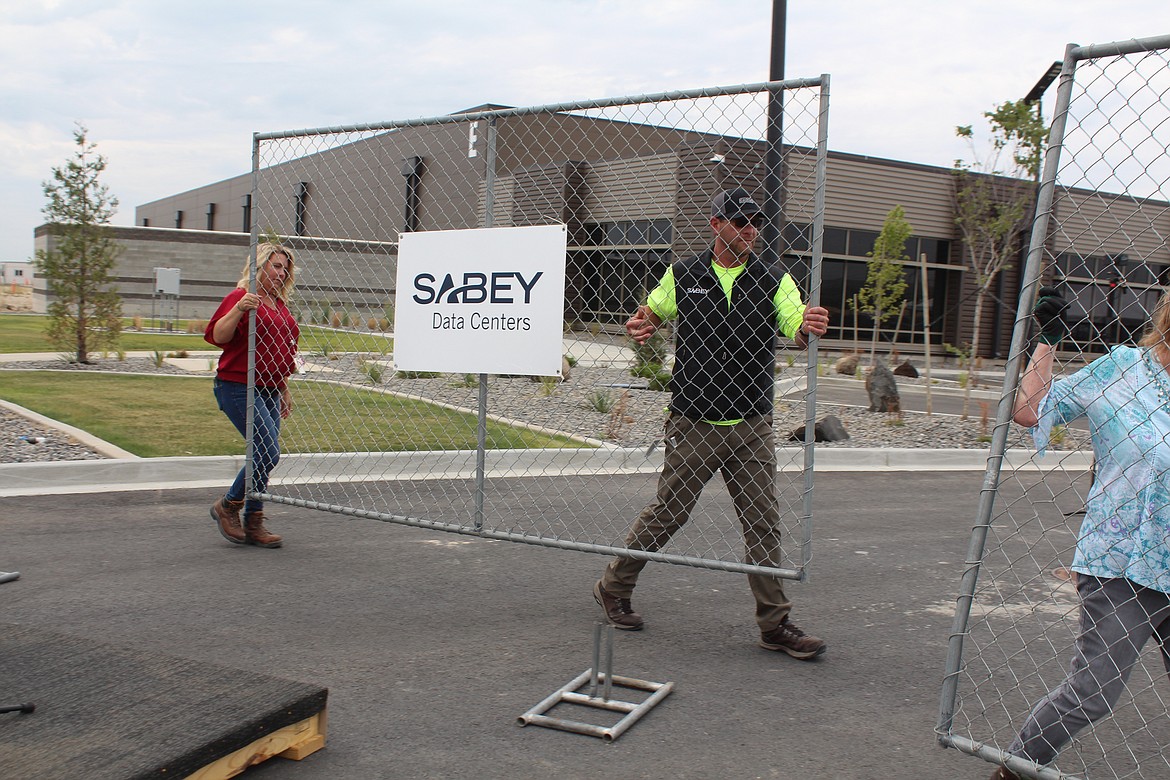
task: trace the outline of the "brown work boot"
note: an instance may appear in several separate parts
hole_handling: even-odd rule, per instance
[[[819,638],[807,635],[786,617],[775,629],[761,633],[760,646],[769,650],[785,652],[795,658],[802,660],[809,660],[824,653],[827,648],[826,643]]]
[[[640,615],[633,611],[630,598],[621,598],[614,596],[604,589],[600,580],[595,584],[594,591],[595,600],[602,608],[606,616],[608,623],[621,630],[641,630],[643,626],[643,621]]]
[[[1023,780],[1020,776],[1005,767],[998,767],[989,780]]]
[[[241,523],[240,512],[244,504],[243,500],[238,501],[228,500],[225,495],[217,501],[210,507],[210,516],[216,521],[219,532],[226,540],[235,544],[245,544],[245,533]]]
[[[277,548],[282,546],[282,537],[267,530],[264,524],[264,515],[262,509],[245,515],[244,528],[247,543],[253,545],[269,548]]]

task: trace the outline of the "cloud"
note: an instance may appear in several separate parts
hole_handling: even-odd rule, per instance
[[[768,73],[772,4],[761,0],[654,0],[500,0],[490,3],[468,0],[356,2],[206,0],[196,5],[145,0],[91,0],[85,3],[4,0],[0,25],[0,163],[6,172],[0,193],[13,207],[0,214],[0,259],[29,254],[42,200],[39,183],[70,154],[72,123],[81,119],[110,162],[108,183],[122,202],[118,224],[130,224],[134,205],[248,171],[252,132],[433,116],[489,102],[523,106],[766,80]],[[789,77],[832,74],[830,147],[839,150],[946,166],[962,152],[952,128],[974,122],[997,102],[1022,96],[1071,40],[1090,43],[1163,33],[1149,20],[1164,18],[1161,1],[1143,0],[1107,6],[1085,0],[990,0],[974,6],[913,0],[875,5],[867,0],[788,3],[786,73]]]

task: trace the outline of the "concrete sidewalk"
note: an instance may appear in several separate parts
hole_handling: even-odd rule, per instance
[[[227,487],[244,464],[243,456],[218,457],[138,458],[38,463],[0,464],[0,497],[83,494],[174,489]],[[472,477],[473,452],[452,451],[415,453],[347,453],[324,455],[284,455],[271,483],[277,485],[308,481],[326,483],[420,478],[425,473],[427,479],[464,479]],[[656,473],[662,468],[661,448],[648,457],[643,449],[610,449],[590,450],[492,450],[486,454],[486,473],[489,478],[546,476],[579,473],[613,474]],[[955,450],[817,447],[814,452],[814,469],[817,474],[848,472],[921,472],[925,471],[982,473],[986,468],[987,452],[982,450]],[[1061,470],[1077,472],[1089,470],[1091,452],[1054,452],[1037,461],[1032,450],[1009,450],[1005,456],[1005,468],[1033,471]],[[799,471],[804,464],[800,447],[779,449],[782,471]]]
[[[249,770],[244,777],[301,780],[588,778],[807,778],[811,780],[870,780],[887,777],[979,779],[991,774],[989,764],[936,744],[935,729],[946,646],[982,479],[975,472],[853,472],[819,474],[814,552],[809,582],[788,584],[798,624],[830,643],[822,661],[802,662],[757,648],[751,597],[741,574],[650,564],[634,601],[648,629],[616,636],[614,673],[677,685],[673,694],[616,742],[517,724],[518,716],[590,666],[592,629],[600,614],[590,591],[606,560],[601,556],[485,540],[270,504],[270,525],[287,540],[280,550],[232,546],[219,537],[207,515],[208,489],[0,498],[0,569],[21,572],[20,581],[1,585],[4,621],[328,686],[329,734],[326,749],[299,763],[275,759]],[[387,485],[385,495],[405,507],[441,502],[448,485],[438,480]],[[625,505],[645,498],[646,477],[614,475],[605,484]]]

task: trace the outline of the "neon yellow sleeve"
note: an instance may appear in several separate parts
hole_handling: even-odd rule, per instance
[[[669,266],[658,285],[648,296],[647,303],[652,312],[664,322],[674,319],[677,315],[677,302],[673,266]]]
[[[795,339],[803,322],[803,317],[806,307],[801,298],[799,289],[791,276],[785,272],[773,300],[776,311],[777,324],[781,332],[790,339]]]

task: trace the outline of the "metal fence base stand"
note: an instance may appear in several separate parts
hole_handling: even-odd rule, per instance
[[[606,626],[606,655],[604,671],[599,671],[602,623],[594,627],[593,666],[559,689],[518,718],[520,725],[536,725],[598,737],[608,742],[615,740],[668,695],[673,690],[674,682],[659,683],[612,674],[614,626]],[[544,715],[559,703],[570,703],[609,711],[627,713],[618,722],[608,727],[584,722]],[[652,692],[650,696],[640,703],[611,698],[613,684],[627,688]],[[590,685],[588,695],[579,691],[587,681]],[[603,683],[602,696],[597,696],[599,683]]]

